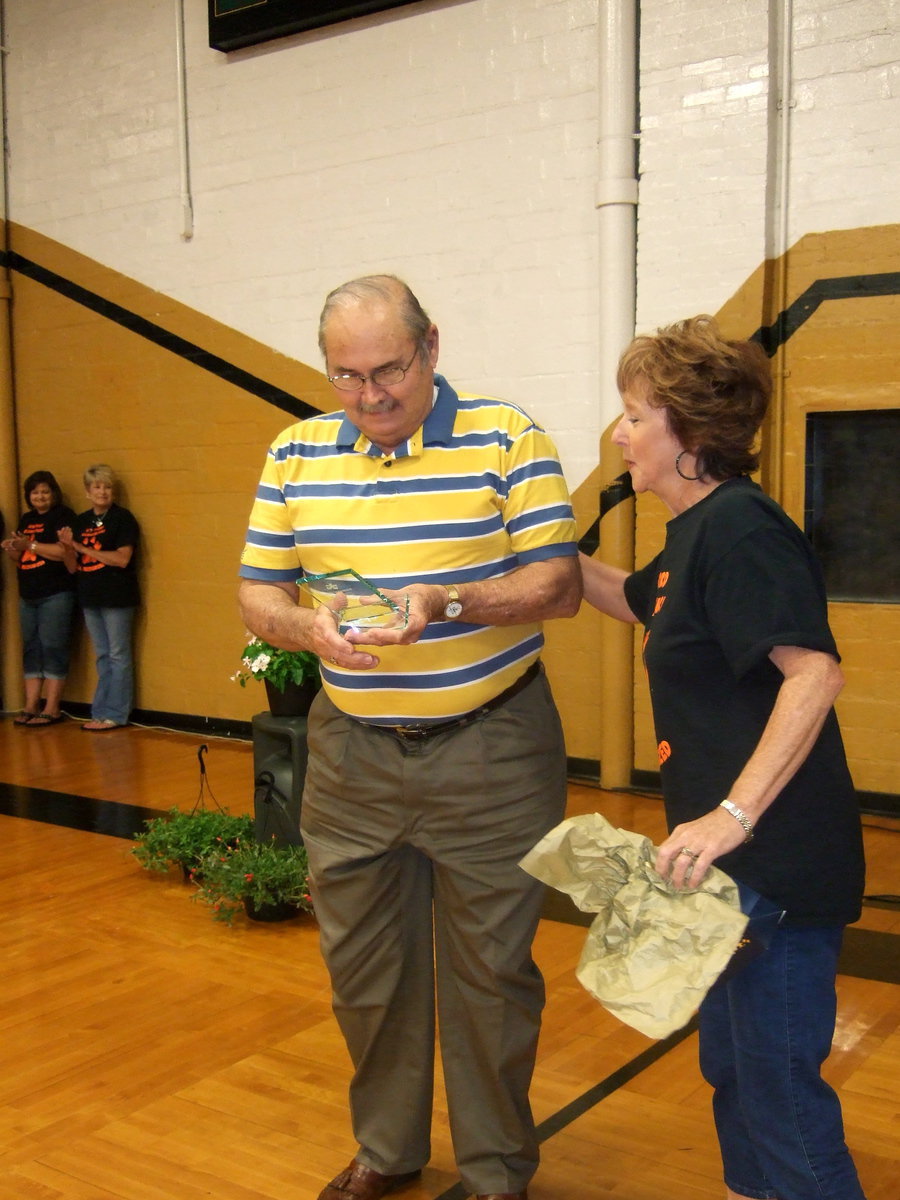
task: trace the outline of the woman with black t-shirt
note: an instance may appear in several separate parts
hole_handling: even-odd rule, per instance
[[[74,581],[64,562],[65,552],[58,542],[59,529],[72,523],[74,512],[63,504],[59,485],[51,472],[40,470],[28,475],[22,487],[27,510],[21,516],[16,532],[2,542],[2,548],[16,564],[23,648],[24,710],[13,720],[16,725],[32,728],[53,725],[63,720],[60,704],[69,668],[74,602]]]
[[[828,622],[824,579],[807,537],[748,476],[759,464],[754,444],[772,392],[769,366],[762,348],[750,342],[725,340],[710,317],[696,317],[635,339],[622,355],[617,378],[625,409],[612,438],[621,448],[636,492],[653,492],[671,511],[663,550],[649,564],[631,574],[582,556],[586,600],[612,617],[644,624],[643,654],[649,682],[669,835],[657,851],[656,870],[682,889],[699,883],[713,862],[737,881],[745,912],[764,897],[782,918],[765,950],[711,990],[700,1009],[700,1064],[714,1091],[713,1105],[728,1200],[746,1197],[791,1200],[865,1200],[845,1141],[840,1102],[820,1073],[830,1049],[836,1021],[835,977],[844,926],[860,917],[864,867],[859,810],[832,704],[844,683]]]
[[[84,472],[84,483],[91,508],[79,515],[70,528],[61,530],[59,538],[67,550],[70,566],[76,573],[77,595],[95,651],[98,680],[92,704],[92,717],[81,728],[88,732],[107,732],[126,725],[133,705],[132,628],[139,595],[135,554],[139,533],[138,523],[130,511],[114,503],[115,477],[111,467],[98,463]]]

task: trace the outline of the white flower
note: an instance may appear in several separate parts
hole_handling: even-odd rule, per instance
[[[264,673],[271,661],[271,656],[262,652],[255,658],[250,665],[251,671],[254,675]]]

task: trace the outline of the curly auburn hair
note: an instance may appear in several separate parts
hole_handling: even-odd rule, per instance
[[[771,397],[772,383],[769,361],[762,347],[751,341],[724,339],[713,317],[701,315],[658,329],[656,334],[637,336],[620,356],[616,381],[622,394],[640,380],[645,380],[650,390],[646,398],[653,407],[665,408],[670,430],[683,446],[696,457],[698,475],[720,481],[757,470],[760,455],[755,443]]]

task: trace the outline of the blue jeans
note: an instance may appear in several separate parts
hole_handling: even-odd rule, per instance
[[[768,948],[728,981],[713,988],[700,1008],[700,1064],[703,1075],[715,1090],[713,1106],[727,1187],[738,1194],[765,1200],[865,1200],[844,1136],[840,1099],[821,1077],[820,1068],[831,1049],[836,1017],[835,974],[844,929],[839,927],[777,929]]]
[[[84,611],[85,622],[95,649],[98,680],[92,704],[92,719],[97,720],[108,720],[118,724],[127,724],[133,703],[132,629],[135,611],[134,607],[86,607]]]
[[[72,631],[72,616],[74,608],[75,596],[73,591],[65,591],[35,599],[20,599],[20,621],[23,643],[23,674],[25,678],[64,679],[68,676]]]

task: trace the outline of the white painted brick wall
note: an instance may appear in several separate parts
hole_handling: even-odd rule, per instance
[[[644,329],[700,311],[715,311],[765,257],[765,201],[768,119],[769,4],[759,0],[647,0],[642,4],[641,91],[642,125],[639,248],[638,327]],[[789,243],[811,232],[897,222],[900,173],[900,2],[896,0],[794,0],[793,15],[791,154],[789,174]]]
[[[700,311],[714,311],[759,263],[764,254],[768,20],[765,0],[652,0],[641,7],[641,131],[639,213],[638,327],[643,329]]]
[[[186,0],[187,60],[195,234],[181,240],[173,0],[9,0],[5,6],[11,217],[295,357],[316,363],[315,322],[325,291],[352,274],[387,268],[407,277],[442,328],[442,368],[462,387],[490,390],[525,404],[555,435],[570,482],[575,487],[595,464],[599,425],[598,354],[597,148],[598,0],[436,0],[225,56],[207,47],[206,0]],[[642,0],[638,327],[720,306],[765,255],[769,17],[765,0]],[[900,0],[796,0],[790,234],[898,220]]]
[[[207,47],[206,0],[186,0],[188,82],[195,234],[189,244],[180,240],[172,0],[130,6],[111,0],[62,5],[56,0],[13,1],[8,20],[13,217],[295,357],[316,363],[315,322],[326,290],[354,274],[387,268],[407,277],[442,328],[442,366],[459,386],[494,390],[528,406],[555,434],[573,487],[594,466],[600,425],[597,409],[595,179],[597,37],[595,5],[589,0],[488,0],[416,6],[225,56]]]

